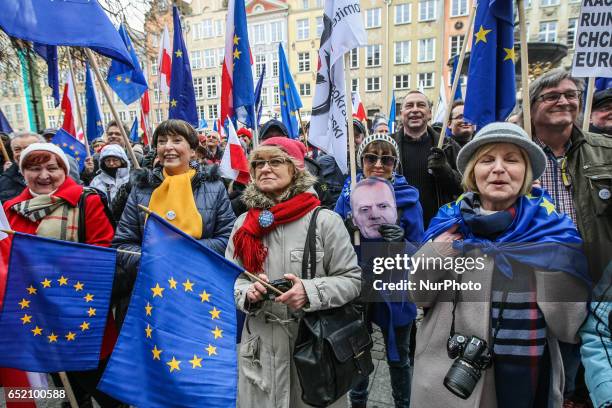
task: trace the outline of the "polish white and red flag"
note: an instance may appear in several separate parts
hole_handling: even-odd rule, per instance
[[[357,119],[362,122],[366,121],[366,119],[367,119],[365,110],[359,94],[358,92],[352,92],[353,117]]]
[[[145,145],[149,145],[150,135],[149,136],[150,123],[149,118],[150,106],[150,102],[148,90],[146,90],[141,98],[141,107],[140,126],[143,132],[143,142]]]
[[[63,122],[61,128],[81,142],[84,143],[84,135],[82,129],[78,129],[77,124],[76,96],[74,84],[72,80],[72,76],[68,74],[61,102],[61,109],[63,113]]]
[[[249,168],[246,154],[240,143],[235,129],[231,120],[227,120],[228,126],[229,139],[224,152],[219,168],[223,177],[234,180],[244,185],[248,184],[250,180]]]
[[[160,87],[161,92],[165,95],[169,95],[171,76],[172,61],[171,56],[172,51],[170,43],[168,27],[164,26],[160,41],[160,46],[158,58],[158,68]]]

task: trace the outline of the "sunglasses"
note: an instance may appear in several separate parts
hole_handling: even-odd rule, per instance
[[[381,156],[374,154],[369,153],[363,155],[363,160],[364,164],[372,165],[376,165],[380,159],[381,164],[386,167],[390,167],[394,166],[396,162],[396,157],[389,155],[381,155]]]
[[[272,169],[277,169],[288,161],[288,159],[284,158],[271,158],[273,159],[265,160],[255,160],[251,161],[251,164],[252,168],[259,170],[263,169],[267,163]]]

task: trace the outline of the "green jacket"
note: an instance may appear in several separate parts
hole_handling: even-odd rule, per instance
[[[572,182],[573,194],[573,200],[577,216],[577,226],[585,243],[585,247],[591,268],[591,272],[594,282],[598,281],[603,271],[612,259],[612,138],[589,132],[584,132],[575,127],[571,136],[571,147],[567,153],[568,169]]]

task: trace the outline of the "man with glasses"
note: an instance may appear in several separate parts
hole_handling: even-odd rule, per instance
[[[612,137],[612,88],[607,89],[595,92],[593,98],[592,109],[590,119],[590,126],[589,130],[594,133],[603,134],[609,137]]]
[[[449,127],[452,139],[461,147],[462,147],[472,139],[475,127],[471,124],[464,121],[464,101],[459,99],[453,102],[451,109],[451,121]]]
[[[542,186],[552,196],[557,212],[568,214],[572,218],[583,238],[593,281],[597,282],[607,264],[611,261],[610,250],[612,244],[612,139],[592,133],[581,131],[577,124],[577,119],[582,109],[582,96],[585,83],[580,79],[571,77],[569,73],[560,68],[548,72],[531,83],[529,89],[531,108],[532,133],[535,142],[541,146],[547,157],[546,169],[540,180]],[[577,345],[560,343],[566,376],[566,398],[580,399],[587,396],[581,394],[580,385],[583,381],[575,381],[579,363],[579,355]]]

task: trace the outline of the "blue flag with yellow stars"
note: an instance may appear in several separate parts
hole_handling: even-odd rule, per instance
[[[10,256],[4,305],[0,317],[0,367],[8,367],[37,372],[80,371],[98,368],[101,345],[106,325],[115,268],[116,251],[112,249],[45,238],[27,234],[16,233],[13,238]]]
[[[4,133],[9,134],[13,132],[13,130],[11,126],[1,109],[0,110],[0,132]]]
[[[453,247],[463,252],[478,246],[485,254],[495,256],[496,267],[508,278],[512,277],[511,260],[526,264],[536,268],[566,272],[590,284],[586,259],[582,251],[582,240],[574,224],[568,216],[557,212],[553,203],[545,191],[539,188],[533,188],[530,194],[520,196],[508,212],[512,215],[512,222],[494,241],[475,235],[470,226],[469,218],[474,214],[473,205],[475,193],[463,193],[457,200],[441,207],[436,215],[431,221],[422,242],[428,242],[455,225],[459,226],[458,231],[464,236],[463,240],[453,241]]]
[[[198,117],[190,63],[187,49],[183,38],[178,8],[174,5],[173,10],[173,23],[174,27],[171,78],[169,96],[169,119],[181,119],[186,121],[191,124],[194,128],[198,126]]]
[[[139,99],[148,87],[136,53],[126,29],[122,23],[119,29],[119,34],[123,41],[132,59],[133,67],[116,60],[113,60],[109,69],[107,77],[107,81],[109,85],[115,92],[120,99],[127,105],[132,103]]]
[[[88,141],[90,142],[102,136],[104,131],[101,115],[94,83],[89,64],[88,62],[86,65],[86,81],[85,85],[86,105],[86,111],[87,133]]]
[[[297,110],[303,106],[297,90],[293,81],[282,45],[280,42],[278,46],[279,58],[279,85],[282,121],[288,129],[289,136],[292,138],[297,139],[299,135],[299,127],[297,117]]]
[[[60,104],[59,85],[59,70],[58,63],[57,46],[48,45],[37,43],[33,43],[33,48],[36,53],[44,59],[48,67],[48,73],[47,78],[48,84],[52,91],[52,96],[54,100],[54,106],[56,107]]]
[[[236,312],[233,293],[234,281],[242,271],[239,267],[174,227],[156,215],[150,214],[145,226],[140,267],[125,321],[113,353],[98,388],[123,402],[142,407],[234,407],[237,391]]]
[[[514,108],[516,103],[514,33],[513,0],[480,0],[477,5],[467,84],[464,115],[467,121],[476,125],[477,130],[489,123],[497,121],[504,121]]]
[[[77,162],[79,166],[79,172],[82,172],[85,164],[85,160],[87,156],[86,149],[85,145],[79,141],[73,136],[64,130],[60,127],[50,142],[58,146],[68,155],[74,158]]]

